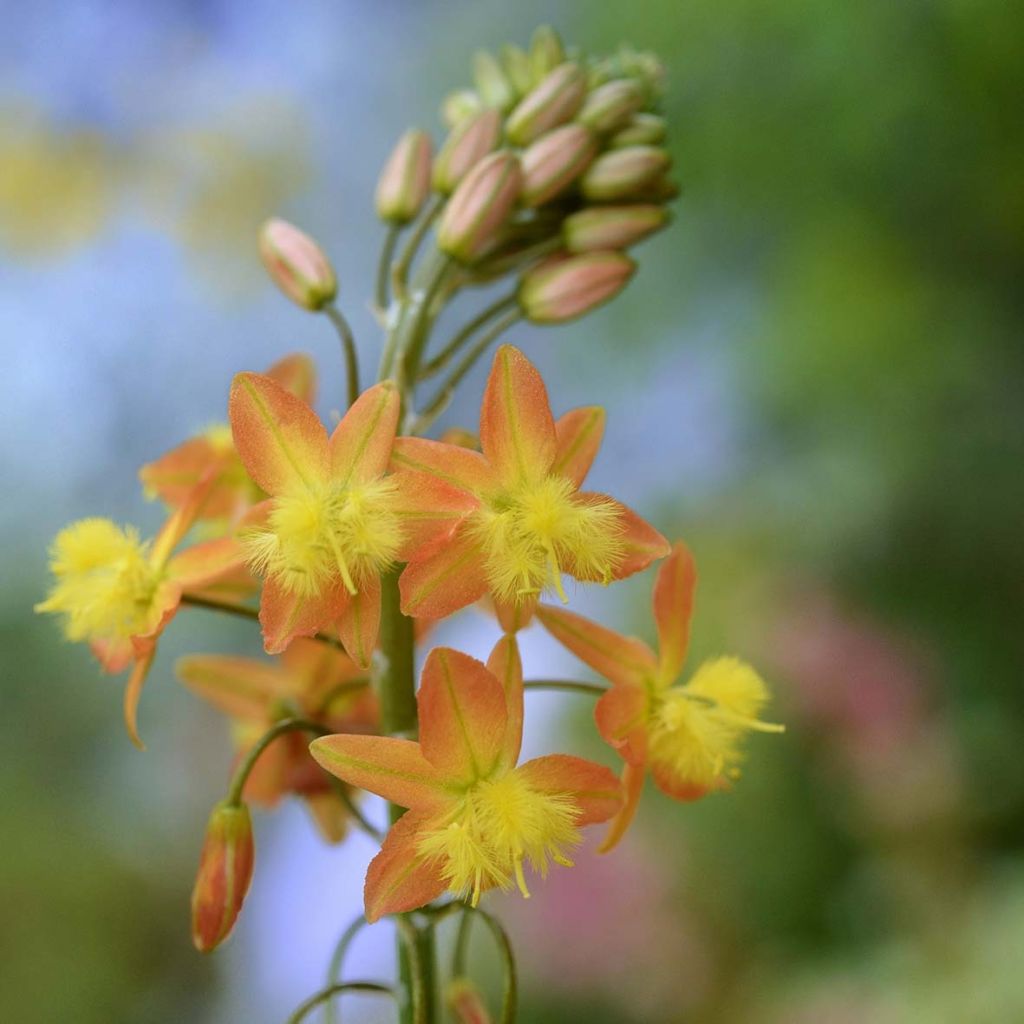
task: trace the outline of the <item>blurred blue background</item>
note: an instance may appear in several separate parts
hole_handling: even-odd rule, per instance
[[[608,407],[610,429],[591,478],[694,547],[701,571],[694,653],[736,652],[761,666],[777,697],[770,716],[790,724],[785,738],[754,740],[749,770],[733,794],[683,807],[648,793],[637,828],[616,854],[554,875],[531,903],[502,905],[523,960],[526,1022],[1000,1023],[1024,1019],[1024,860],[1023,402],[1024,136],[1020,120],[1022,11],[998,0],[836,3],[820,0],[596,3],[376,2],[8,0],[0,3],[0,452],[5,713],[1,716],[0,1019],[24,1022],[279,1021],[322,981],[335,936],[358,907],[368,842],[326,850],[297,806],[259,821],[256,881],[235,937],[209,960],[190,948],[187,900],[208,806],[221,795],[229,758],[225,724],[173,681],[173,655],[186,650],[255,650],[247,626],[183,615],[167,636],[141,707],[147,754],[130,748],[119,721],[120,686],[30,610],[46,589],[46,543],[67,520],[96,513],[154,528],[161,516],[136,486],[137,466],[223,416],[230,375],[301,349],[319,359],[323,415],[340,405],[344,375],[328,325],[291,307],[262,276],[253,240],[260,221],[277,212],[313,232],[332,256],[366,365],[375,365],[379,337],[367,304],[382,231],[371,213],[374,179],[396,136],[412,124],[443,134],[436,109],[444,93],[466,83],[472,50],[526,40],[543,20],[589,51],[612,51],[623,41],[659,52],[667,67],[671,147],[683,189],[674,226],[641,248],[638,278],[615,304],[565,329],[516,329],[511,336],[544,371],[557,412],[595,401]],[[538,751],[557,744],[612,761],[590,734],[587,709],[554,696],[531,703]],[[645,632],[650,577],[579,597],[576,607],[626,630]],[[585,674],[534,630],[525,637],[528,674]],[[469,613],[442,636],[478,654],[493,640],[493,626]],[[482,369],[445,419],[475,428]],[[356,973],[389,971],[389,937],[366,941]],[[353,1002],[354,1020],[388,1020],[381,1008]]]

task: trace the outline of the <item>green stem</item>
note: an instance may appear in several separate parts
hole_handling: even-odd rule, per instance
[[[432,359],[425,364],[419,376],[420,380],[427,379],[444,369],[450,360],[480,328],[495,316],[516,303],[517,295],[513,293],[504,296],[486,308],[453,337],[451,341]]]
[[[407,1019],[410,1024],[432,1024],[435,1019],[434,980],[434,950],[433,933],[430,927],[423,929],[417,928],[410,915],[403,914],[395,917],[399,935],[399,948],[406,954],[400,960],[400,977],[403,996],[407,994],[411,996],[408,1002],[403,998],[399,1001],[400,1020],[404,1023]]]
[[[368,923],[363,915],[359,915],[346,929],[338,941],[329,965],[327,982],[329,988],[340,983],[344,965],[344,960],[352,943],[359,933]],[[331,1000],[327,1001],[325,1018],[328,1024],[337,1024],[340,1019],[340,1013],[336,1013],[335,1003]]]
[[[341,340],[345,358],[348,389],[348,405],[351,406],[356,400],[360,393],[358,357],[351,329],[347,321],[335,304],[331,303],[324,307],[324,311],[335,327]]]
[[[402,396],[407,401],[417,380],[420,361],[431,325],[434,302],[442,287],[451,265],[450,257],[435,250],[424,262],[419,272],[408,300],[403,305],[403,311],[395,331],[394,349],[395,375]]]
[[[299,1024],[316,1007],[330,1000],[336,995],[346,992],[364,992],[385,994],[397,999],[397,995],[393,987],[382,983],[365,981],[354,981],[332,985],[322,990],[304,1001],[288,1019],[287,1024]]]
[[[574,692],[585,695],[599,697],[608,692],[609,688],[601,685],[565,680],[534,680],[524,683],[524,689],[533,690],[548,690]]]
[[[398,301],[405,302],[408,297],[407,288],[408,273],[426,233],[446,201],[442,195],[436,195],[425,206],[414,229],[397,261],[391,266],[391,281],[393,294]]]
[[[387,310],[389,303],[389,275],[396,245],[401,229],[401,225],[389,224],[382,246],[378,265],[375,292],[375,301],[378,311],[382,314]]]
[[[460,977],[465,976],[466,972],[469,943],[469,938],[472,922],[472,913],[469,907],[465,907],[460,919],[453,949],[452,964],[452,977]]]

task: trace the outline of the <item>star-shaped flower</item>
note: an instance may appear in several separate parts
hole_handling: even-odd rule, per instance
[[[623,779],[626,801],[600,848],[606,852],[618,842],[634,816],[648,767],[660,790],[677,800],[695,800],[737,777],[743,756],[739,746],[747,731],[782,732],[783,726],[762,722],[757,717],[770,695],[754,668],[730,656],[704,662],[685,685],[675,684],[687,655],[696,576],[692,555],[679,541],[658,571],[652,598],[659,640],[658,656],[640,639],[627,637],[563,609],[542,604],[537,616],[554,637],[614,685],[596,702],[595,717],[601,736],[621,754],[625,762]]]
[[[523,697],[521,665],[514,637],[505,636],[494,649],[487,665],[449,648],[435,648],[427,658],[418,695],[420,742],[400,738],[340,735],[316,739],[309,749],[318,762],[341,779],[409,809],[393,827],[368,870],[364,894],[367,920],[420,907],[449,890],[476,903],[484,889],[517,887],[527,897],[524,861],[543,876],[552,862],[567,865],[582,826],[611,818],[622,804],[618,780],[607,768],[579,758],[559,754],[539,757],[517,767],[523,727]]]

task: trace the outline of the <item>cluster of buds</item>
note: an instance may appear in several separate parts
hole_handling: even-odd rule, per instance
[[[381,175],[377,196],[378,215],[390,224],[403,225],[420,213],[437,219],[437,248],[460,266],[467,283],[488,283],[508,273],[517,276],[517,302],[524,316],[535,323],[559,323],[584,315],[617,295],[631,279],[637,264],[624,252],[669,223],[667,204],[679,191],[669,176],[671,159],[665,148],[666,123],[657,112],[662,80],[661,66],[653,56],[625,51],[611,58],[592,58],[566,50],[553,28],[541,27],[527,50],[505,45],[499,56],[480,51],[473,64],[474,88],[456,91],[445,99],[441,112],[450,132],[434,158],[428,135],[412,130],[401,137]]]

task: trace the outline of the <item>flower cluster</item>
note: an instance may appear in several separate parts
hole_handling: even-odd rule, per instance
[[[589,311],[618,292],[634,266],[620,251],[666,223],[664,124],[654,112],[662,75],[654,59],[630,52],[592,61],[565,52],[553,31],[542,29],[529,49],[476,57],[476,90],[457,93],[444,104],[451,131],[436,159],[423,132],[404,135],[377,184],[376,209],[389,224],[376,294],[385,332],[379,381],[362,389],[354,338],[336,304],[338,279],[314,239],[278,218],[264,225],[258,247],[271,278],[300,308],[326,316],[338,331],[348,368],[349,405],[330,433],[314,411],[315,373],[308,356],[290,355],[263,373],[239,372],[230,387],[226,419],[142,467],[142,487],[166,506],[168,519],[151,542],[105,519],[84,519],[59,533],[52,548],[53,589],[37,610],[62,615],[68,639],[88,641],[105,671],[131,669],[124,714],[135,741],[137,700],[162,631],[183,605],[259,619],[266,659],[192,654],[177,664],[184,685],[231,718],[235,759],[228,794],[211,817],[193,898],[193,938],[199,950],[211,950],[229,934],[245,897],[255,858],[248,803],[272,807],[288,793],[304,800],[326,840],[338,843],[353,824],[382,841],[365,877],[365,921],[424,909],[409,929],[426,929],[462,902],[472,913],[489,889],[530,891],[527,873],[571,866],[585,826],[610,821],[601,849],[612,849],[634,816],[648,769],[662,792],[683,801],[728,788],[738,776],[746,733],[782,729],[759,718],[769,691],[753,669],[733,657],[704,662],[684,685],[677,682],[687,651],[696,575],[692,557],[616,498],[583,489],[603,438],[605,412],[593,405],[554,415],[545,382],[523,351],[506,344],[496,349],[482,399],[477,433],[451,429],[436,440],[423,436],[469,369],[518,316],[551,323]],[[528,692],[516,635],[536,621],[610,684],[555,683],[597,694],[596,730],[623,762],[621,777],[604,765],[557,752],[519,764]],[[607,585],[656,564],[654,615],[659,651],[568,611],[572,582]],[[499,633],[487,664],[428,641],[433,624],[475,604],[494,617]],[[439,352],[428,348],[440,311],[469,286],[515,276],[515,292],[479,314]],[[358,807],[364,790],[391,803],[393,825],[384,835]],[[446,369],[462,356],[435,399],[420,405],[416,387]],[[470,980],[454,977],[451,1004],[480,1005]],[[422,255],[419,248],[436,220],[436,251]],[[413,669],[418,646],[424,655],[418,692]],[[397,253],[398,234],[412,225],[409,244]]]

